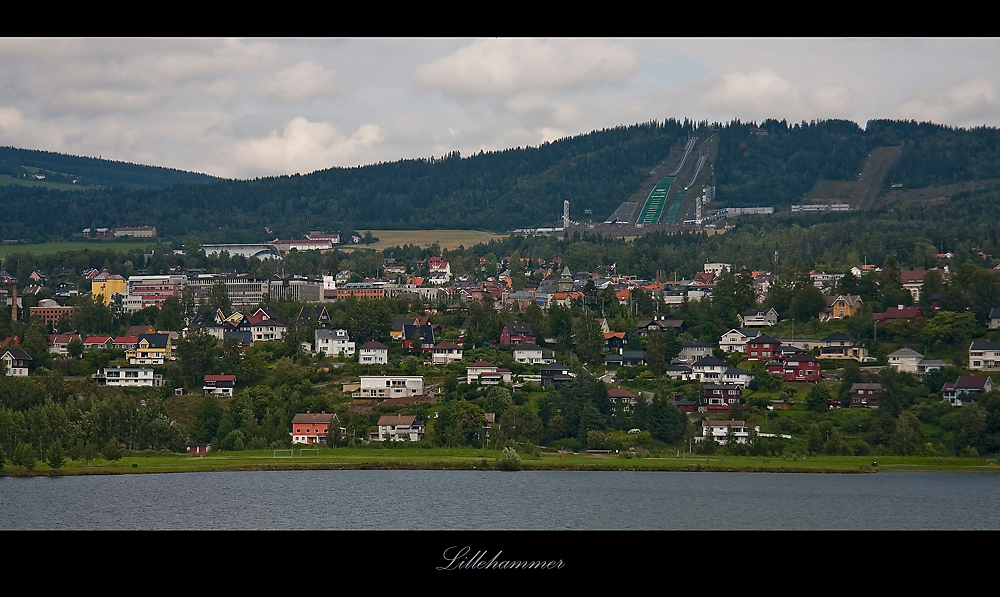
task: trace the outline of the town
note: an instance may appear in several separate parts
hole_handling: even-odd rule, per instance
[[[511,460],[561,452],[639,458],[663,454],[754,456],[976,456],[996,450],[994,436],[981,422],[997,408],[990,372],[1000,368],[1000,286],[994,270],[968,261],[953,269],[954,254],[934,254],[935,267],[903,270],[893,252],[879,265],[860,263],[842,272],[752,270],[726,262],[707,262],[689,277],[659,271],[648,280],[585,253],[616,241],[578,233],[571,238],[511,236],[500,242],[448,250],[435,246],[343,251],[335,234],[315,233],[296,244],[206,246],[189,237],[179,251],[152,244],[148,252],[73,252],[41,257],[14,252],[3,261],[2,394],[0,449],[11,470],[57,470],[71,462],[116,461],[125,453],[258,451],[267,455],[392,445],[500,450]],[[73,270],[68,265],[98,258],[105,267]]]

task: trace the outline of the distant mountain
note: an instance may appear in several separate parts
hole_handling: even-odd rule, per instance
[[[0,147],[0,173],[24,180],[43,180],[50,183],[69,184],[80,187],[114,187],[123,189],[160,188],[181,184],[206,184],[220,179],[209,175],[153,166],[148,166],[89,157],[75,156],[45,151],[21,149],[10,147]]]
[[[762,123],[698,123],[670,119],[597,131],[540,145],[461,157],[457,151],[440,159],[412,159],[352,168],[333,168],[308,174],[242,181],[224,180],[173,170],[21,150],[0,150],[0,161],[27,165],[26,155],[49,171],[88,177],[84,164],[94,168],[89,175],[101,188],[85,191],[0,186],[0,238],[41,240],[69,236],[89,226],[154,225],[164,237],[198,236],[204,242],[256,242],[275,235],[291,239],[311,230],[458,228],[500,231],[555,224],[561,216],[563,200],[570,200],[573,218],[588,208],[599,222],[629,197],[650,185],[673,150],[677,156],[690,136],[717,140],[717,155],[711,167],[711,182],[716,188],[715,206],[789,205],[800,202],[823,181],[856,181],[876,147],[894,148],[879,166],[879,176],[865,181],[867,196],[888,193],[890,185],[907,188],[1000,178],[1000,131],[994,128],[957,129],[928,123],[880,120],[868,122],[864,130],[854,122],[835,120],[793,124],[769,119]]]

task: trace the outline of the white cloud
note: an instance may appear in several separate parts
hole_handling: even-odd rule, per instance
[[[972,126],[994,120],[1000,104],[1000,92],[996,83],[984,78],[974,78],[963,84],[949,88],[941,92],[925,92],[918,98],[906,102],[899,106],[897,114],[900,118],[951,124],[961,126]]]
[[[724,75],[721,81],[704,98],[705,103],[719,109],[730,109],[737,113],[745,113],[763,117],[784,114],[792,111],[799,103],[799,91],[793,83],[768,69],[762,69],[748,73],[732,73]]]
[[[289,122],[282,132],[273,131],[268,137],[236,142],[232,153],[234,163],[230,169],[237,171],[226,175],[265,175],[295,172],[308,172],[337,165],[360,162],[369,151],[384,140],[386,132],[377,124],[362,124],[352,135],[346,136],[329,122],[311,122],[302,117],[296,117]]]
[[[258,89],[261,94],[284,101],[291,102],[331,95],[337,92],[337,84],[335,72],[326,70],[321,66],[309,61],[303,61],[289,68],[282,70],[263,80],[258,85]]]
[[[509,95],[525,91],[561,89],[619,82],[638,70],[638,58],[633,50],[623,45],[607,41],[572,40],[485,39],[475,41],[451,54],[417,68],[414,74],[414,83],[422,89],[438,89],[457,97],[484,97]]]

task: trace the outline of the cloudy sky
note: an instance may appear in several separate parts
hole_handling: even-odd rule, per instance
[[[0,145],[61,152],[197,171],[225,177],[248,178],[378,162],[531,145],[606,127],[672,117],[714,121],[784,119],[791,121],[842,118],[861,123],[874,118],[927,120],[959,127],[1000,126],[1000,39],[366,39],[6,39],[0,39]]]

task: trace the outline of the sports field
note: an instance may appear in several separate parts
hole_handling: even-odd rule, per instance
[[[355,245],[340,250],[360,248],[370,248],[378,250],[408,244],[423,247],[438,242],[442,249],[455,249],[461,246],[470,247],[478,243],[486,243],[493,239],[503,238],[507,235],[499,235],[486,232],[471,230],[371,230],[372,235],[380,241],[369,246],[361,245]],[[362,235],[367,231],[364,230],[357,231]]]

